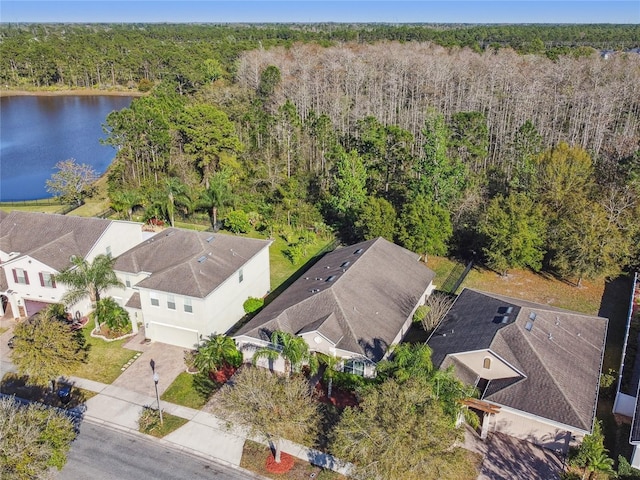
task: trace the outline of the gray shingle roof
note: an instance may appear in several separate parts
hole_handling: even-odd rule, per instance
[[[427,343],[433,350],[434,366],[448,365],[447,355],[476,350],[489,349],[522,372],[524,376],[491,381],[484,394],[483,399],[589,431],[593,425],[608,320],[604,318],[591,316],[495,294],[466,289],[460,295],[441,324],[435,330]],[[507,323],[496,323],[497,318],[509,306],[513,307]]]
[[[13,211],[2,219],[0,225],[0,249],[8,253],[13,252],[18,252],[22,255],[28,255],[60,271],[68,266],[72,255],[85,257],[112,222],[102,219],[29,212]]]
[[[270,245],[270,241],[227,235],[168,228],[119,256],[114,266],[115,271],[133,274],[144,272],[152,275],[135,285],[153,290],[200,298],[204,298],[259,252]]]
[[[381,359],[434,277],[434,273],[420,262],[417,255],[382,238],[376,239],[337,249],[323,257],[279,296],[237,332],[236,336],[244,335],[267,340],[275,330],[298,334],[316,330],[337,344],[337,348],[361,354],[374,361]]]
[[[134,292],[127,302],[125,306],[130,308],[139,309],[139,310],[142,308],[140,294],[139,292]]]

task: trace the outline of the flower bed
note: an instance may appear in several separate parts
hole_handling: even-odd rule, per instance
[[[293,466],[295,461],[294,457],[286,453],[281,452],[281,459],[280,463],[276,463],[275,458],[271,453],[267,458],[265,466],[266,470],[272,473],[281,474],[290,471]]]

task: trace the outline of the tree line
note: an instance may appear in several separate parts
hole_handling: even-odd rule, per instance
[[[4,24],[0,26],[0,80],[4,85],[21,88],[31,87],[104,88],[148,86],[147,82],[168,79],[176,80],[186,89],[196,89],[208,80],[223,65],[222,73],[232,76],[235,62],[242,51],[277,46],[291,47],[295,43],[315,43],[326,46],[349,42],[364,44],[384,41],[415,42],[429,42],[446,47],[466,47],[476,51],[510,48],[522,54],[540,54],[552,59],[571,53],[578,55],[597,49],[627,50],[639,46],[640,27],[635,25],[432,25],[328,24],[261,24],[195,25],[105,24],[82,25],[74,24]]]
[[[124,213],[143,205],[148,215],[173,221],[174,215],[215,217],[221,211],[244,229],[255,227],[271,234],[293,230],[294,244],[310,230],[333,228],[347,242],[383,236],[421,254],[476,256],[503,275],[511,268],[546,269],[575,280],[615,274],[624,268],[638,266],[640,135],[637,71],[640,57],[562,59],[556,62],[506,51],[480,54],[417,44],[388,44],[333,47],[307,46],[246,52],[240,60],[235,81],[216,79],[191,96],[183,94],[174,82],[158,84],[151,96],[135,100],[130,108],[110,114],[106,122],[108,142],[120,150],[110,173],[111,197],[117,210]]]

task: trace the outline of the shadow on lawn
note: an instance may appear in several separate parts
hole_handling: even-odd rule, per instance
[[[84,392],[81,389],[71,386],[69,394],[62,397],[59,394],[61,386],[69,384],[58,383],[56,389],[53,392],[49,386],[45,387],[28,383],[28,376],[22,376],[10,373],[4,376],[0,384],[0,393],[7,395],[12,395],[18,398],[32,402],[37,402],[49,406],[66,409],[73,409],[84,406],[87,399]]]

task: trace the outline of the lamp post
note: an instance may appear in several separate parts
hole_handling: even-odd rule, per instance
[[[150,361],[150,366],[152,370],[156,396],[161,426],[163,423],[163,418],[162,411],[160,407],[160,403],[158,391],[158,386],[159,376],[155,371],[155,362],[152,358]]]
[[[159,376],[158,374],[154,372],[153,377],[157,402],[161,426],[163,423],[163,416],[162,411],[160,407],[160,403],[158,391],[158,386]]]

